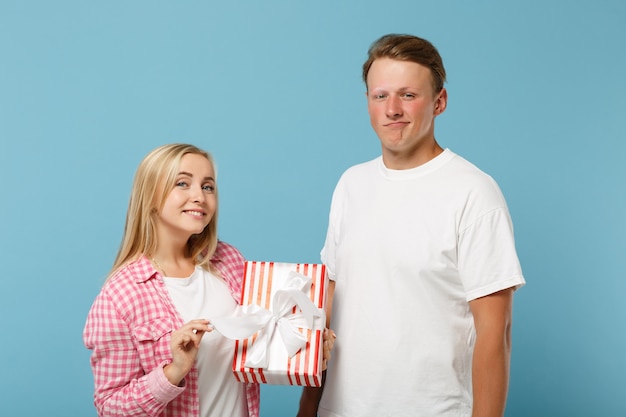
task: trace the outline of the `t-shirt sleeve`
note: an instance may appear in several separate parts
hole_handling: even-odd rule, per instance
[[[321,251],[321,262],[325,265],[329,280],[336,281],[336,248],[340,233],[341,216],[342,208],[342,200],[343,196],[342,191],[342,182],[341,178],[334,191],[331,203],[327,233],[324,245]]]
[[[467,302],[511,287],[518,288],[525,284],[515,247],[512,222],[507,208],[503,206],[489,211],[481,216],[460,232],[458,247],[458,261],[459,273],[465,289]]]

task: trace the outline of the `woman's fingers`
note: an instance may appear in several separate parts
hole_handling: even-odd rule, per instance
[[[207,332],[212,330],[212,326],[210,326],[210,322],[209,320],[201,319],[196,319],[190,321],[184,325],[181,329],[185,328],[189,328],[190,329],[195,333],[202,331],[203,332]]]
[[[177,332],[180,332],[183,338],[182,341],[185,347],[189,345],[192,341],[194,345],[197,349],[198,348],[202,337],[204,333],[212,331],[209,320],[201,319],[196,319],[190,321],[180,328]]]
[[[200,319],[196,319],[188,322],[178,329],[171,333],[170,346],[172,354],[172,362],[165,367],[166,376],[172,384],[177,385],[187,374],[193,365],[197,355],[202,337],[206,332],[213,331],[208,320]]]

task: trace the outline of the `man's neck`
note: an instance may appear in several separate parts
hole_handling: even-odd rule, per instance
[[[435,158],[443,152],[443,148],[435,141],[432,146],[427,149],[421,148],[410,154],[398,153],[383,150],[382,156],[384,165],[388,168],[394,170],[403,170],[415,168],[424,164]]]

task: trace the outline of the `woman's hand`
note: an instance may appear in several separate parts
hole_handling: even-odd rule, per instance
[[[333,330],[326,328],[323,334],[323,352],[322,371],[326,370],[328,362],[331,357],[331,352],[333,348],[336,336]]]
[[[210,332],[212,329],[209,325],[209,320],[197,319],[190,321],[177,330],[172,332],[170,344],[172,355],[172,362],[164,367],[164,373],[168,380],[174,385],[179,385],[192,367],[196,358],[202,337],[206,332]]]

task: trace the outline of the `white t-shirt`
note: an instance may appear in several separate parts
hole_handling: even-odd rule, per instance
[[[224,338],[217,330],[203,335],[196,361],[199,378],[198,383],[200,410],[200,417],[239,417],[248,416],[245,389],[245,385],[237,381],[232,372],[232,363],[234,351],[234,341]],[[214,317],[230,316],[235,310],[237,305],[231,295],[225,282],[210,272],[198,266],[189,278],[180,278],[164,277],[164,281],[174,305],[182,317],[185,323],[194,319],[210,319]]]
[[[512,226],[506,203],[496,183],[473,165],[448,149],[424,165],[409,170],[390,170],[385,167],[381,157],[346,170],[333,194],[327,237],[321,256],[331,277],[336,282],[331,326],[338,334],[319,411],[321,417],[414,416],[471,416],[471,365],[475,336],[475,329],[468,301],[508,288],[524,285],[524,280],[515,249]]]

